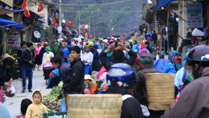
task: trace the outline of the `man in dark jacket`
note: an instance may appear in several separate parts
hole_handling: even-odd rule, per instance
[[[156,46],[157,42],[157,35],[155,31],[155,29],[152,34],[152,41],[154,41],[154,45]]]
[[[73,60],[73,62],[72,62],[70,67],[71,69],[69,73],[69,76],[67,76],[66,81],[63,86],[64,90],[64,93],[67,94],[78,94],[83,92],[84,76],[84,65],[80,58],[80,48],[77,46],[73,46],[71,49],[70,55],[72,56]]]
[[[90,46],[90,50],[94,56],[92,66],[92,70],[99,71],[101,67],[100,63],[99,62],[99,55],[97,50],[94,46]]]
[[[147,93],[145,81],[146,81],[145,74],[150,73],[162,73],[157,70],[153,69],[153,67],[154,57],[150,54],[144,54],[140,55],[140,62],[142,66],[142,71],[138,72],[137,75],[136,86],[134,92],[134,97],[143,105],[148,106],[148,100],[146,94],[147,96]],[[150,117],[148,118],[160,118],[160,116],[165,112],[163,111],[156,111],[150,110]]]
[[[21,47],[18,51],[17,54],[18,60],[18,62],[21,57],[23,51],[26,47],[27,46],[25,41],[24,41],[22,42],[21,43]],[[19,63],[20,63],[20,62],[19,61]]]
[[[132,66],[137,56],[136,53],[126,47],[122,42],[118,42],[119,47],[120,45],[121,50],[115,50],[113,53],[113,55],[114,61],[112,62],[107,61],[105,57],[106,57],[107,53],[111,51],[111,49],[112,51],[115,45],[114,43],[110,45],[110,48],[106,50],[101,53],[100,58],[101,61],[103,66],[108,70],[109,70],[112,64],[125,62],[126,63]],[[123,61],[125,60],[124,54],[122,50],[123,50],[127,51],[130,57],[127,61]]]
[[[53,63],[53,68],[55,69],[59,69],[59,79],[62,79],[63,81],[63,87],[62,89],[65,90],[68,88],[64,88],[65,87],[69,87],[67,86],[68,82],[68,79],[71,77],[68,77],[72,74],[70,74],[71,70],[70,65],[69,63],[63,63],[63,61],[62,56],[57,55],[51,59],[52,65]],[[55,101],[56,101],[62,98],[63,97],[62,94],[60,94]],[[71,62],[72,64],[72,61]]]
[[[22,93],[24,93],[26,88],[26,72],[29,78],[29,82],[28,87],[29,92],[32,92],[32,82],[33,72],[32,70],[34,66],[34,62],[35,62],[32,50],[33,48],[33,43],[31,42],[27,42],[27,48],[25,49],[24,50],[21,57],[22,65],[21,69],[22,71],[22,79],[23,77],[22,81],[23,87]]]
[[[209,47],[205,45],[201,45],[194,47],[190,52],[187,61],[187,65],[185,68],[191,72],[192,72],[193,76],[196,79],[190,83],[183,89],[181,94],[177,102],[172,105],[164,114],[161,118],[208,118],[209,116],[209,94],[208,96],[209,90]]]
[[[22,42],[21,43],[21,48],[18,50],[17,55],[17,59],[19,64],[20,74],[20,78],[22,78],[22,74],[21,67],[22,65],[21,58],[23,50],[26,48],[26,42],[24,41]]]

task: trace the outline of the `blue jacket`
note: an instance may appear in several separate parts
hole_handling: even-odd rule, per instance
[[[66,57],[68,57],[69,53],[69,52],[68,48],[62,48],[62,49],[64,53],[63,58]]]
[[[138,44],[133,44],[132,48],[132,52],[133,50],[136,54],[137,53],[140,51]]]
[[[176,73],[176,70],[173,64],[174,63],[169,62],[171,63],[168,63],[164,69],[164,73]]]

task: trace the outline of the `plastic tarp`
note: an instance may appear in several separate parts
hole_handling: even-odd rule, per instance
[[[157,4],[154,10],[155,11],[160,8],[164,6],[169,4],[175,0],[157,0]]]
[[[0,18],[0,25],[2,26],[6,26],[18,28],[24,28],[26,27],[21,24],[14,21],[4,19]]]
[[[147,36],[151,38],[152,36],[152,34],[150,33],[146,33]]]
[[[192,31],[192,36],[204,36],[204,32],[196,28]]]
[[[9,9],[2,7],[0,9],[0,15],[8,14],[13,13],[25,11],[23,9],[19,10],[15,10]]]
[[[169,59],[159,59],[155,61],[154,64],[154,69],[159,70],[157,71],[163,72],[163,71],[167,64],[171,62]]]

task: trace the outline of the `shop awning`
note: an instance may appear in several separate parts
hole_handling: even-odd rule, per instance
[[[175,0],[157,0],[157,4],[154,10],[155,11],[160,8],[164,6],[169,4]]]
[[[5,26],[19,28],[24,28],[26,27],[21,24],[14,21],[4,19],[0,18],[0,26]]]
[[[0,10],[0,15],[2,15],[6,14],[20,12],[25,10],[17,10],[7,9],[3,7],[1,7]]]

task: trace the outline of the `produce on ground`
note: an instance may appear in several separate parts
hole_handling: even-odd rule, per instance
[[[62,92],[62,86],[61,88],[62,84],[62,83],[57,86],[55,86],[53,87],[51,92],[49,93],[51,94],[48,94],[44,96],[43,95],[43,100],[55,100]]]
[[[42,102],[44,103],[43,104],[48,108],[48,112],[60,112],[61,103],[54,102],[47,100]]]
[[[60,112],[61,102],[60,103],[61,99],[59,102],[52,102],[52,100],[55,100],[62,92],[62,87],[63,83],[61,81],[60,84],[58,86],[54,86],[51,91],[50,94],[48,94],[44,96],[43,97],[43,103],[48,109],[49,114],[51,112]]]

